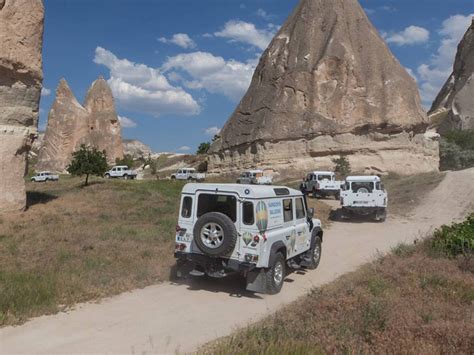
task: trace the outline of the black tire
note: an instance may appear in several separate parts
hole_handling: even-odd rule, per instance
[[[210,212],[200,217],[196,223],[193,231],[194,241],[197,247],[205,254],[212,257],[219,257],[228,255],[235,247],[238,238],[238,234],[235,226],[231,219],[225,214],[217,212]],[[204,229],[212,225],[216,226],[215,230],[222,234],[214,240],[207,238],[209,247],[204,239],[206,239],[205,234],[202,234]],[[215,243],[216,247],[211,247],[211,243]]]
[[[171,180],[176,180],[176,177],[175,176],[171,176]]]
[[[340,192],[337,192],[335,195],[335,199],[338,200],[340,200]]]
[[[105,174],[105,178],[108,179],[110,179],[110,174]]]
[[[310,253],[311,260],[309,265],[307,268],[311,270],[317,269],[319,265],[321,259],[322,251],[322,241],[320,236],[316,234],[314,234],[312,238],[311,247],[309,251]]]
[[[127,180],[129,179],[128,175],[125,174],[123,177],[126,181]]]
[[[282,254],[279,252],[274,255],[270,268],[265,271],[265,277],[266,293],[271,295],[278,294],[281,290],[283,286],[284,281],[286,274],[285,259]],[[281,276],[277,276],[277,275],[281,273]]]

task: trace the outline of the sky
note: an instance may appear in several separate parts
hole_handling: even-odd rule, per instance
[[[101,75],[107,80],[113,92],[125,139],[139,139],[157,152],[194,153],[201,142],[209,141],[218,133],[232,113],[247,90],[260,55],[297,4],[299,0],[45,0],[46,15],[43,53],[44,81],[40,110],[40,129],[45,130],[48,113],[54,101],[55,91],[61,77],[66,79],[79,101],[83,102],[87,91],[92,82]],[[474,15],[474,0],[359,0],[362,6],[397,58],[417,81],[424,106],[428,108],[451,73],[457,45],[469,26]]]

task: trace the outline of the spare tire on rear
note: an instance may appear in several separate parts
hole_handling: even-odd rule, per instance
[[[214,257],[219,257],[228,255],[234,248],[236,244],[238,235],[235,225],[227,215],[217,212],[211,212],[201,216],[196,223],[193,231],[194,241],[198,248],[206,255]]]

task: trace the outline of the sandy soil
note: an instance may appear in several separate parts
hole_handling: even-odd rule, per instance
[[[387,252],[401,242],[411,242],[426,235],[436,227],[462,218],[474,209],[474,168],[466,171],[449,173],[438,187],[424,198],[420,206],[406,219],[393,219],[389,217],[386,223],[358,222],[334,222],[326,232],[323,247],[323,258],[319,269],[306,273],[294,273],[288,276],[282,292],[274,296],[258,295],[242,292],[243,283],[238,279],[230,279],[215,281],[192,280],[185,284],[168,283],[130,292],[104,301],[99,304],[89,304],[81,305],[71,312],[37,318],[19,327],[8,327],[0,330],[0,353],[143,353],[173,353],[177,351],[188,352],[209,341],[228,334],[237,328],[263,317],[303,295],[312,287],[327,283],[367,262],[381,253]]]

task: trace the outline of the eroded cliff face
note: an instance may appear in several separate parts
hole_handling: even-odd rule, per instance
[[[42,87],[42,49],[44,14],[43,4],[41,0],[0,0],[0,177],[0,213],[23,210],[26,205],[26,196],[24,178],[27,162],[27,154],[37,133],[38,116],[40,95]]]
[[[49,113],[47,129],[39,153],[37,170],[48,170],[58,172],[63,172],[71,160],[72,154],[80,144],[84,137],[86,137],[89,131],[88,124],[89,116],[89,112],[81,106],[74,95],[65,79],[61,79],[56,92],[56,97],[52,107]]]
[[[435,100],[429,113],[430,117],[441,133],[445,133],[451,130],[465,130],[474,129],[474,17],[472,23],[459,45],[454,65],[453,72],[440,92]]]
[[[72,158],[72,153],[79,149],[81,144],[95,147],[106,152],[109,164],[114,164],[116,159],[123,157],[123,150],[121,134],[121,128],[116,111],[112,93],[107,83],[102,77],[92,84],[87,94],[84,107],[78,102],[65,80],[61,80],[56,93],[56,98],[49,114],[47,130],[39,154],[37,170],[49,170],[57,172],[65,172]]]
[[[394,171],[408,174],[415,171],[430,171],[438,169],[437,143],[425,137],[428,120],[422,108],[416,83],[396,59],[368,19],[357,0],[302,0],[263,54],[248,91],[231,117],[222,130],[220,137],[211,147],[209,160],[211,172],[227,172],[257,165],[279,169],[291,166],[298,168],[333,167],[330,158],[340,154],[350,154],[355,169],[371,167],[380,172]],[[401,158],[405,152],[410,152],[409,160]],[[398,143],[403,135],[404,144]]]

